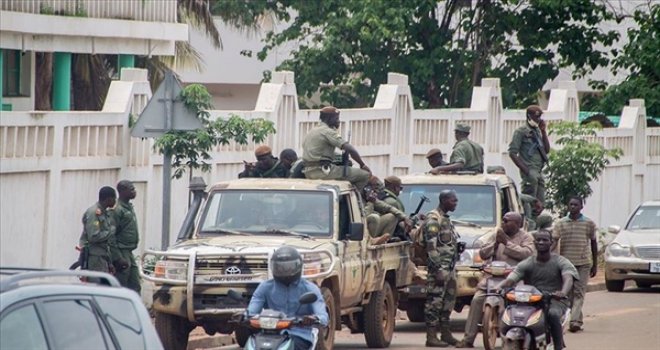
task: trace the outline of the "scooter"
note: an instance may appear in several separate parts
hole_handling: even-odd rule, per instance
[[[283,331],[292,327],[302,325],[303,319],[300,317],[289,317],[284,313],[279,311],[268,309],[264,309],[257,315],[250,316],[244,313],[236,316],[233,321],[243,327],[249,327],[254,331],[247,340],[244,349],[249,350],[294,350],[294,343],[288,333]],[[299,300],[299,305],[310,304],[317,301],[317,296],[313,292],[309,292],[302,295]],[[314,336],[310,349],[315,349],[318,338],[318,328],[312,328],[312,332]],[[228,296],[236,300],[242,300],[243,298],[239,293],[233,290],[228,290]]]
[[[543,293],[533,286],[521,284],[505,292],[505,298],[507,302],[506,308],[502,316],[500,331],[503,342],[502,350],[523,350],[560,349],[563,347],[553,345],[549,325],[546,321],[546,316],[549,308],[550,302],[553,297],[550,293]],[[570,308],[568,308],[560,320],[565,333],[570,317]]]
[[[505,305],[503,296],[499,293],[496,293],[496,286],[505,279],[513,271],[513,267],[504,261],[492,261],[481,266],[480,269],[489,275],[486,281],[486,298],[483,305],[482,332],[484,347],[487,350],[494,350],[496,345],[497,338],[499,334],[499,321],[504,311]]]

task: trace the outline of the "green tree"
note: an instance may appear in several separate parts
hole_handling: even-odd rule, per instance
[[[185,87],[180,94],[180,98],[188,110],[194,111],[203,123],[203,128],[193,131],[171,131],[155,140],[154,147],[160,153],[170,153],[173,157],[172,165],[174,170],[173,178],[180,178],[187,170],[190,179],[194,170],[209,171],[211,157],[210,153],[215,146],[227,144],[232,141],[245,145],[250,139],[255,142],[261,142],[270,134],[276,132],[272,122],[261,118],[247,120],[234,115],[226,119],[220,118],[211,121],[208,110],[213,108],[211,104],[211,96],[203,85],[197,84],[192,84]]]
[[[620,148],[608,149],[596,142],[592,142],[589,138],[593,137],[600,128],[599,123],[590,123],[582,126],[575,122],[563,122],[550,124],[549,133],[557,136],[556,142],[561,148],[551,150],[548,164],[545,170],[547,177],[547,197],[549,201],[548,205],[555,213],[564,214],[567,209],[566,205],[571,196],[579,196],[585,199],[591,195],[592,191],[589,183],[598,179],[605,167],[610,163],[610,159],[618,160],[623,153]]]
[[[472,87],[479,84],[483,77],[500,77],[506,106],[520,106],[536,100],[536,94],[548,80],[556,77],[561,67],[573,67],[576,77],[581,77],[596,68],[608,64],[608,52],[598,46],[609,47],[618,36],[614,31],[604,32],[598,28],[600,22],[613,18],[605,6],[591,0],[443,0],[386,1],[382,0],[333,0],[315,1],[279,0],[278,5],[297,14],[285,30],[267,35],[266,45],[257,57],[264,59],[273,47],[290,42],[301,44],[278,68],[296,72],[298,92],[309,98],[321,87],[321,100],[340,106],[364,105],[371,101],[379,84],[385,83],[388,71],[407,74],[416,105],[433,108],[463,106],[469,103]]]
[[[611,72],[618,74],[628,72],[627,77],[621,83],[607,87],[601,98],[592,99],[590,103],[583,105],[586,109],[603,112],[608,115],[620,115],[622,109],[630,99],[637,98],[644,99],[648,116],[660,117],[660,62],[657,57],[660,52],[660,3],[650,4],[650,10],[646,8],[640,8],[635,11],[634,16],[637,27],[631,28],[628,32],[629,41],[624,47],[619,56],[614,59]],[[591,85],[597,88],[604,88],[607,83],[600,81],[594,81]]]

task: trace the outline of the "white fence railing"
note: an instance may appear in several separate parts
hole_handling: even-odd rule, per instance
[[[0,5],[0,10],[38,14],[51,15],[58,15],[73,16],[95,18],[118,19],[154,22],[177,23],[177,0],[1,0]]]
[[[153,140],[133,138],[129,136],[129,115],[138,116],[151,95],[145,72],[136,69],[122,72],[122,81],[113,81],[102,112],[3,112],[0,122],[0,266],[15,265],[65,267],[77,256],[73,249],[81,230],[81,214],[96,201],[99,188],[125,178],[134,181],[138,194],[134,202],[141,234],[140,249],[160,246],[162,187],[162,156],[153,152]],[[518,172],[507,153],[508,144],[515,129],[524,123],[524,110],[503,110],[499,80],[485,79],[482,87],[475,87],[469,108],[434,110],[414,110],[406,75],[390,74],[387,84],[381,85],[373,108],[342,109],[340,133],[346,136],[351,130],[351,140],[375,174],[382,177],[393,174],[400,175],[428,170],[428,164],[424,156],[430,147],[439,147],[448,157],[454,144],[453,127],[459,122],[472,125],[471,139],[485,145],[485,165],[503,165],[511,176],[518,182]],[[644,102],[634,100],[623,111],[619,128],[601,130],[593,140],[609,147],[621,147],[624,153],[622,158],[608,166],[599,180],[592,184],[594,191],[584,211],[601,226],[623,223],[628,212],[641,201],[660,198],[660,128],[646,128]],[[262,85],[255,111],[210,111],[213,117],[227,117],[233,114],[246,118],[265,118],[274,122],[278,132],[267,140],[277,154],[284,148],[293,148],[301,155],[302,138],[318,121],[318,110],[299,110],[293,73],[276,72],[271,83]],[[207,183],[235,178],[242,169],[242,160],[253,160],[255,144],[242,145],[231,143],[214,149],[211,171],[201,175]],[[576,120],[579,105],[574,84],[566,83],[553,91],[544,118],[552,123],[562,120]],[[171,237],[172,241],[187,210],[187,178],[172,181]]]

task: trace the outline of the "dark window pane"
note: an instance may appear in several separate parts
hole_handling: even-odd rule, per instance
[[[96,298],[106,319],[117,339],[121,348],[134,350],[145,349],[144,333],[139,320],[135,307],[129,300],[109,297],[97,297]]]
[[[35,309],[33,305],[29,305],[11,311],[0,320],[0,349],[4,350],[19,349],[48,349],[44,333]]]
[[[49,328],[52,332],[53,344],[55,349],[105,349],[106,345],[99,322],[89,301],[83,300],[60,300],[45,302],[43,306],[46,313],[45,318]]]

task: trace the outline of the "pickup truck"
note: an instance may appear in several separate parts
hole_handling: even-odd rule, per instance
[[[249,330],[238,327],[231,320],[232,315],[245,310],[247,303],[228,296],[228,289],[240,292],[248,301],[260,282],[271,277],[269,259],[275,249],[283,245],[297,247],[304,259],[303,276],[317,284],[321,289],[330,318],[330,326],[319,334],[318,349],[333,349],[334,333],[344,324],[355,333],[363,332],[368,346],[378,348],[389,346],[393,334],[399,291],[411,284],[414,266],[410,258],[411,241],[370,245],[361,197],[349,182],[299,179],[241,179],[217,183],[208,188],[203,184],[191,185],[193,201],[179,233],[177,242],[165,251],[146,250],[142,257],[142,277],[154,284],[153,305],[156,329],[165,347],[171,349],[185,349],[190,331],[196,326],[202,326],[208,334],[235,332],[236,340],[242,347],[249,336]]]
[[[480,246],[479,239],[496,232],[496,228],[500,226],[503,214],[510,211],[517,212],[524,216],[524,210],[513,179],[504,174],[480,174],[468,173],[443,175],[417,174],[401,176],[403,189],[399,197],[407,209],[417,207],[423,195],[428,198],[421,208],[420,213],[426,213],[438,207],[440,191],[448,189],[456,191],[459,204],[454,212],[450,213],[450,217],[460,236],[460,240],[466,242],[466,249],[456,262],[457,278],[457,297],[455,309],[459,313],[465,305],[469,305],[483,273],[472,267],[482,264],[478,251]],[[426,270],[425,259],[419,258],[426,254],[423,249],[414,249],[413,260],[417,266],[412,285],[404,289],[399,306],[402,310],[406,310],[409,320],[413,322],[424,322],[424,305],[426,298]]]

